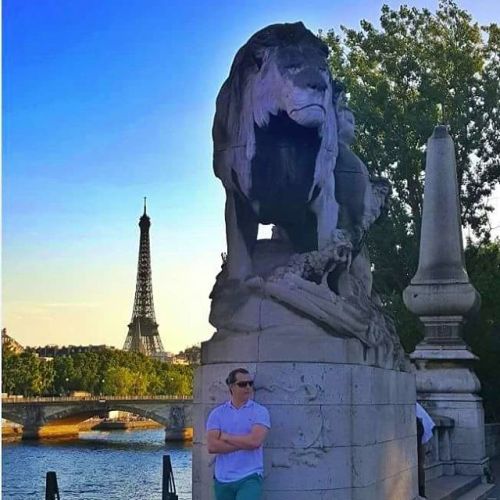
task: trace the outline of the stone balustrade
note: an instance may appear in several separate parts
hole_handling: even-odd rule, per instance
[[[103,395],[101,396],[70,396],[38,397],[25,397],[13,396],[1,397],[2,404],[7,403],[36,403],[59,402],[88,401],[142,401],[159,400],[178,401],[176,400],[189,401],[193,400],[191,396],[168,395],[146,396],[129,395],[119,396],[111,396]]]
[[[426,479],[429,480],[446,475],[455,475],[454,465],[451,452],[451,433],[456,423],[452,418],[436,415],[431,415],[436,426],[434,429],[432,439],[425,445],[426,449],[425,461]]]
[[[491,458],[500,456],[500,423],[490,423],[485,425],[485,433],[486,449],[487,455]]]
[[[432,414],[431,416],[436,426],[434,429],[432,439],[425,445],[426,449],[425,461],[426,479],[430,480],[438,477],[454,475],[455,471],[454,462],[452,458],[452,433],[455,426],[455,421],[451,418]],[[489,458],[500,456],[500,423],[485,424],[485,431],[486,453]]]

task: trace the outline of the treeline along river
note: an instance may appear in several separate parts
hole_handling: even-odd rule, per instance
[[[56,470],[61,500],[161,500],[162,474],[162,456],[168,453],[171,458],[179,500],[191,500],[191,463],[192,453],[190,444],[173,444],[164,442],[164,429],[146,430],[101,432],[97,431],[81,432],[79,440],[47,441],[4,442],[2,454],[2,499],[7,500],[37,500],[44,498],[46,471]]]

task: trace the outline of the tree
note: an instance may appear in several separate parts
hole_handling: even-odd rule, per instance
[[[16,367],[17,355],[8,347],[2,346],[2,391],[8,394],[16,394]]]
[[[71,356],[58,356],[53,359],[55,376],[54,379],[54,388],[56,393],[62,395],[68,394],[77,385],[74,381],[76,377],[73,359]]]
[[[120,367],[110,367],[105,374],[103,387],[106,395],[126,396],[135,394],[134,390],[135,374],[128,368],[122,366]]]
[[[198,344],[196,344],[187,348],[180,352],[177,356],[185,358],[189,364],[195,365],[199,365],[201,361],[201,346]]]
[[[3,350],[2,379],[2,386],[5,392],[27,396],[37,396],[53,392],[54,378],[54,371],[52,362],[38,358],[34,353],[24,352],[17,354],[8,350]]]
[[[4,391],[14,394],[33,395],[49,395],[56,394],[65,395],[72,391],[85,391],[97,395],[169,395],[192,396],[194,370],[192,366],[174,365],[150,358],[142,354],[115,350],[105,350],[98,352],[79,353],[55,357],[52,362],[38,358],[34,353],[28,352],[17,354],[4,346],[3,350],[2,383]]]
[[[479,244],[469,243],[466,253],[467,264],[469,275],[482,298],[482,302],[480,312],[466,324],[465,333],[466,340],[480,360],[476,367],[476,372],[480,379],[482,387],[481,395],[483,396],[485,405],[485,417],[492,422],[498,422],[500,418],[500,403],[499,392],[500,370],[500,309],[498,305],[500,294],[500,239],[487,244]]]
[[[349,103],[356,117],[358,134],[354,150],[365,161],[371,175],[388,177],[393,187],[389,216],[371,231],[368,243],[374,267],[374,282],[385,303],[394,315],[405,346],[410,351],[419,339],[421,328],[402,303],[401,294],[416,271],[421,219],[425,152],[426,142],[438,122],[448,123],[456,147],[458,174],[462,205],[462,223],[469,227],[479,241],[488,241],[490,237],[488,198],[500,176],[500,28],[494,24],[482,28],[451,0],[440,1],[437,13],[403,6],[397,11],[383,6],[379,29],[367,21],[361,21],[361,31],[342,27],[341,36],[332,31],[322,36],[331,49],[330,62],[333,75],[344,84],[348,93]]]

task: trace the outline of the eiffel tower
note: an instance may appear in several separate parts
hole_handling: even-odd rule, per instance
[[[146,198],[144,198],[144,212],[139,221],[140,233],[137,279],[133,310],[131,322],[128,326],[128,332],[123,349],[127,351],[140,352],[148,356],[160,358],[164,358],[166,354],[163,348],[155,317],[153,298],[152,283],[149,231],[151,224],[150,218],[146,212]]]

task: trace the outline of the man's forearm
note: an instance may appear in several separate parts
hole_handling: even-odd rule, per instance
[[[220,439],[228,444],[236,447],[239,449],[244,449],[249,450],[254,449],[259,447],[260,445],[251,433],[244,435],[237,435],[222,433]]]
[[[240,448],[226,441],[219,439],[214,439],[210,444],[208,448],[209,453],[215,454],[213,453],[221,454],[228,453],[236,451]]]

